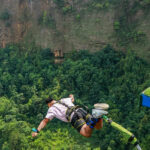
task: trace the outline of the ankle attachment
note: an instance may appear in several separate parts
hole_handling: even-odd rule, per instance
[[[90,128],[94,128],[94,127],[98,121],[98,119],[96,118],[91,118],[91,120],[90,120],[86,123]]]

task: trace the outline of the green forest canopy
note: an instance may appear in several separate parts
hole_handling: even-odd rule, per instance
[[[150,126],[149,122],[150,118],[150,109],[142,107],[139,111],[140,99],[139,94],[146,88],[150,86],[150,71],[149,64],[140,59],[131,51],[126,54],[119,52],[108,46],[102,50],[92,54],[87,51],[72,52],[65,56],[64,62],[60,65],[54,63],[54,58],[50,50],[51,49],[43,49],[36,47],[28,50],[18,45],[10,45],[5,48],[0,50],[0,149],[5,150],[47,150],[51,149],[54,150],[58,149],[63,150],[69,149],[76,150],[82,150],[99,149],[99,147],[103,150],[124,150],[126,145],[125,145],[124,140],[120,133],[114,130],[106,124],[100,132],[95,130],[91,138],[87,139],[78,134],[69,124],[63,123],[55,119],[47,125],[37,138],[33,139],[31,136],[31,127],[37,127],[46,114],[47,107],[44,103],[44,98],[50,95],[57,99],[68,96],[69,93],[74,93],[77,104],[84,104],[91,108],[92,108],[94,103],[103,102],[110,104],[109,116],[115,121],[121,124],[135,134],[139,140],[143,150],[148,150],[150,146]]]

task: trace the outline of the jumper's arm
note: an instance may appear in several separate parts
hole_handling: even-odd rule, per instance
[[[33,132],[32,133],[32,137],[33,137],[37,136],[39,131],[45,127],[49,121],[50,120],[46,118],[42,120],[37,129],[33,128],[32,130]]]
[[[49,121],[49,119],[45,118],[41,121],[41,122],[37,129],[39,131],[45,127]]]

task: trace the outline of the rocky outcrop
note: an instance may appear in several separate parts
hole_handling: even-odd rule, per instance
[[[40,46],[44,48],[51,48],[52,51],[59,50],[63,51],[63,53],[67,52],[71,50],[80,50],[78,49],[95,51],[99,50],[109,44],[113,45],[114,47],[118,47],[118,42],[115,35],[114,24],[120,14],[120,12],[123,8],[114,7],[114,1],[110,2],[104,0],[99,2],[88,0],[25,0],[0,0],[0,46],[5,47],[7,43],[18,42],[24,42],[30,45],[30,44],[35,43]],[[141,10],[137,11],[136,9],[137,13],[130,18],[132,22],[136,22],[137,18],[141,17],[141,26],[139,23],[137,29],[140,31],[136,33],[145,32],[148,41],[150,40],[148,28],[149,24],[150,24],[149,19],[143,19],[142,16],[144,15]],[[133,43],[132,47],[135,49],[141,48],[140,46]],[[147,52],[150,46],[147,41],[145,48]],[[133,0],[128,0],[129,4],[129,7],[133,5]],[[140,55],[144,54],[139,51]]]
[[[60,49],[64,51],[68,51],[74,49],[90,49],[95,50],[99,49],[105,45],[110,39],[111,35],[113,31],[113,17],[114,13],[111,9],[111,12],[101,12],[97,13],[97,11],[89,12],[87,4],[91,1],[85,0],[81,2],[77,1],[65,1],[65,5],[64,3],[63,6],[59,6],[57,3],[52,0],[8,0],[1,0],[0,13],[2,13],[7,10],[11,17],[7,20],[0,20],[0,43],[3,48],[7,43],[14,42],[25,41],[23,40],[32,41],[34,39],[37,44],[43,47],[49,47],[53,50]],[[44,23],[44,16],[46,20],[47,18],[47,23]],[[9,21],[9,27],[7,25]],[[93,42],[96,40],[97,42]]]

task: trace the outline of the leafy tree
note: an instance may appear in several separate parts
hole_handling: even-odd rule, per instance
[[[85,104],[91,109],[94,103],[103,102],[110,104],[109,116],[115,121],[121,124],[135,134],[139,140],[143,150],[147,150],[149,145],[149,139],[150,127],[149,123],[150,109],[142,107],[139,111],[140,105],[140,98],[139,94],[146,88],[150,86],[150,71],[149,64],[138,58],[131,50],[126,54],[116,51],[109,45],[102,50],[92,54],[87,51],[83,50],[76,52],[75,51],[65,55],[65,60],[60,66],[53,63],[54,58],[49,48],[47,49],[38,48],[34,44],[30,47],[29,45],[24,46],[18,45],[9,45],[5,48],[0,50],[0,131],[0,149],[5,150],[11,149],[18,150],[51,149],[98,149],[99,147],[104,150],[122,150],[126,149],[125,140],[119,132],[113,129],[108,125],[104,123],[104,128],[100,131],[94,131],[92,136],[89,140],[83,137],[68,125],[57,120],[52,120],[36,139],[31,138],[31,127],[37,127],[41,120],[45,117],[47,110],[44,99],[50,95],[55,99],[58,100],[63,97],[67,97],[71,93],[75,94],[76,104]]]

